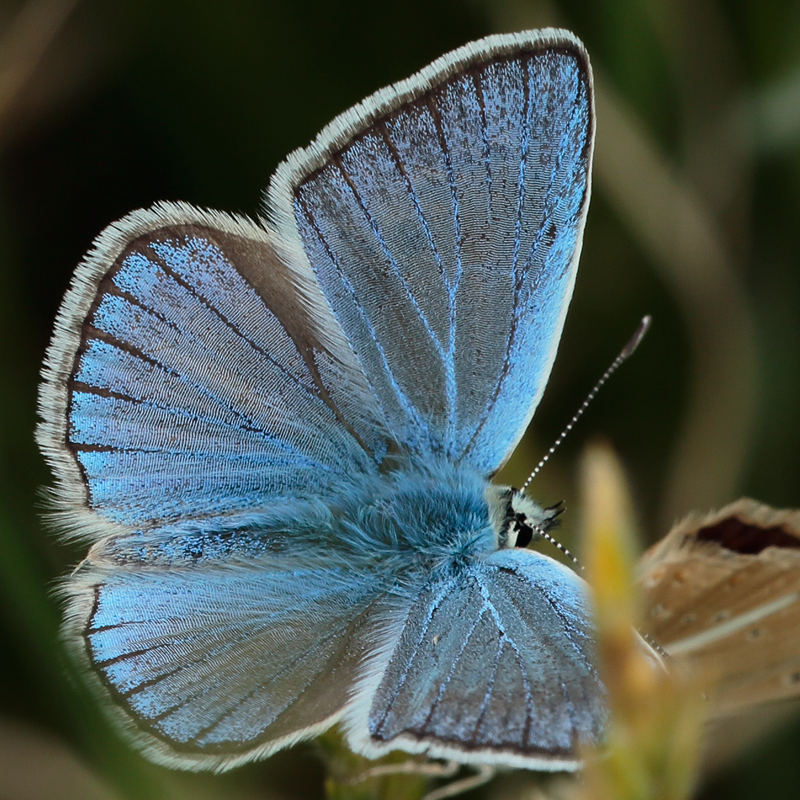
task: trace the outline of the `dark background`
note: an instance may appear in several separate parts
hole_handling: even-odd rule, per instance
[[[553,376],[535,422],[503,476],[519,485],[646,312],[654,315],[653,329],[634,359],[613,379],[534,486],[539,499],[568,501],[563,537],[569,541],[576,520],[575,469],[582,446],[590,436],[605,434],[617,447],[631,478],[645,542],[665,534],[673,520],[693,509],[710,510],[745,494],[780,507],[800,506],[800,4],[795,0],[494,0],[405,0],[392,2],[303,0],[35,0],[0,3],[0,588],[0,798],[309,798],[321,796],[323,775],[311,744],[221,777],[183,775],[149,765],[120,741],[70,674],[58,645],[57,579],[81,558],[81,549],[56,542],[41,520],[47,473],[33,443],[38,372],[55,313],[74,267],[102,227],[130,210],[165,198],[255,215],[271,172],[289,151],[308,142],[333,116],[385,84],[406,77],[449,49],[486,34],[556,23],[571,28],[585,41],[595,66],[598,89],[598,135],[594,190],[579,280]],[[773,732],[704,784],[702,798],[796,798],[800,789],[800,724],[796,720]],[[484,789],[484,796],[512,796],[511,781]]]

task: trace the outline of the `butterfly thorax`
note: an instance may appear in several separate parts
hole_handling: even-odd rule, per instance
[[[543,509],[514,489],[494,485],[471,469],[445,463],[434,467],[398,469],[388,480],[377,481],[356,507],[344,508],[336,514],[342,542],[348,548],[355,547],[358,554],[369,553],[372,569],[397,568],[398,560],[407,568],[437,569],[474,559],[479,560],[500,549],[527,546],[538,528],[546,530],[558,514],[558,509]]]

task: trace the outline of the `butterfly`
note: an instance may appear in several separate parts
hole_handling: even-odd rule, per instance
[[[175,767],[220,770],[264,756],[340,724],[352,749],[373,758],[395,749],[459,761],[549,770],[577,769],[581,743],[599,741],[606,723],[604,688],[595,668],[593,625],[585,585],[572,570],[524,545],[552,525],[558,509],[541,507],[519,491],[490,483],[524,433],[547,383],[572,293],[589,199],[594,123],[591,69],[583,45],[567,31],[549,29],[491,37],[466,45],[345,112],[279,166],[267,190],[265,215],[253,220],[173,202],[134,212],[104,230],[78,268],[61,308],[43,371],[38,442],[55,475],[54,503],[66,533],[90,543],[88,555],[66,582],[66,638],[124,730],[151,760]]]

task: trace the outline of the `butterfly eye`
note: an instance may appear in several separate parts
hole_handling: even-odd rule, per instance
[[[523,515],[517,515],[517,517],[513,523],[513,527],[515,534],[514,547],[524,548],[527,547],[533,539],[533,529],[527,524]]]
[[[512,490],[503,496],[506,503],[502,528],[505,532],[505,536],[500,538],[506,548],[526,548],[534,540],[546,536],[546,532],[557,524],[557,518],[564,510],[563,501],[544,509],[517,490]]]
[[[530,544],[534,537],[534,531],[524,514],[515,514],[509,518],[506,529],[505,544],[504,546],[508,548],[525,548]]]

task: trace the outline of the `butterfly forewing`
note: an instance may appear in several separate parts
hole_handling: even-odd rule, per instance
[[[591,80],[585,52],[573,38],[561,34],[497,37],[438,62],[411,81],[383,92],[328,127],[309,150],[297,152],[277,173],[269,194],[285,240],[297,238],[374,392],[396,440],[416,453],[442,453],[454,461],[464,460],[485,474],[497,469],[524,431],[547,381],[573,286],[588,199],[593,130]]]
[[[368,445],[379,447],[375,425],[366,430],[357,417],[348,425],[319,378],[314,358],[329,355],[316,344],[263,230],[242,222],[222,229],[219,218],[164,206],[154,212],[140,212],[108,232],[78,276],[72,301],[88,307],[68,338],[56,338],[51,359],[55,362],[42,394],[46,420],[39,437],[70,491],[63,493],[67,508],[87,506],[105,519],[136,527],[215,517],[225,518],[257,511],[276,498],[311,490],[316,494],[340,480],[342,467],[354,475],[375,469]],[[103,266],[101,259],[113,234],[122,239],[115,258]],[[167,224],[171,217],[184,219],[183,224]]]

